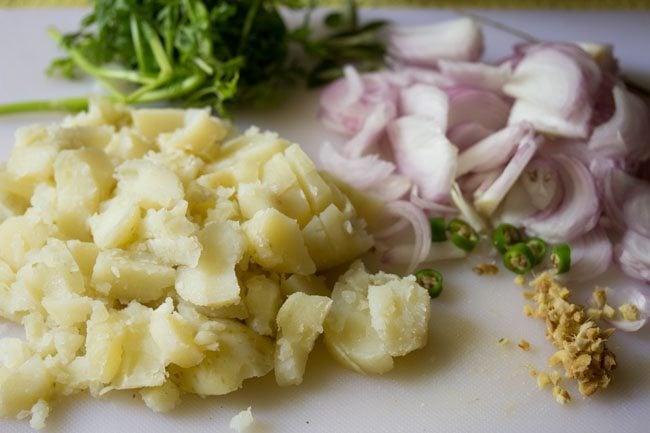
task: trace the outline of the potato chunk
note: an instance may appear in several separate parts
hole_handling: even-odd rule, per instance
[[[158,138],[158,144],[163,153],[173,152],[180,150],[209,159],[213,158],[218,152],[218,143],[228,134],[228,125],[220,119],[210,116],[208,109],[189,109],[184,112],[183,119],[183,127],[178,129],[171,133],[161,134]]]
[[[214,321],[222,326],[222,330],[218,332],[218,350],[214,352],[207,352],[204,360],[197,366],[182,370],[171,367],[173,379],[178,374],[178,384],[182,390],[203,396],[212,395],[222,395],[239,389],[245,379],[263,376],[272,370],[274,346],[271,340],[256,333],[249,328],[235,321],[227,320]]]
[[[240,301],[240,288],[235,271],[235,266],[243,256],[245,248],[245,241],[238,223],[230,221],[208,223],[199,233],[198,238],[202,246],[202,252],[197,266],[193,268],[184,266],[179,268],[175,284],[176,290],[181,297],[186,300],[200,306],[219,307],[235,304]]]
[[[135,160],[128,160],[116,168],[116,177],[118,181],[117,194],[121,194],[129,196],[136,200],[142,208],[148,209],[171,208],[180,200],[183,199],[184,193],[182,184],[176,175],[170,170],[147,159],[139,159]]]
[[[253,218],[245,222],[242,226],[248,241],[249,250],[254,260],[259,264],[273,271],[303,274],[315,273],[316,267],[306,248],[298,223],[280,212],[273,208],[269,208],[256,213]]]
[[[276,319],[278,327],[278,338],[276,343],[275,360],[274,366],[276,380],[279,386],[299,385],[302,381],[308,356],[313,348],[316,339],[323,331],[323,323],[332,305],[332,300],[328,297],[309,295],[298,292],[289,296],[280,309]]]
[[[430,304],[430,300],[425,289],[418,285],[412,277],[401,278],[397,276],[380,272],[373,275],[367,273],[362,263],[357,260],[337,282],[332,293],[333,306],[325,322],[325,341],[329,350],[336,359],[344,365],[360,373],[384,373],[393,367],[393,356],[401,356],[424,345],[427,336]]]
[[[279,283],[262,275],[258,275],[247,279],[245,284],[247,288],[246,300],[246,304],[249,314],[246,320],[247,325],[260,334],[271,336],[275,335],[275,319],[281,304],[281,296]]]
[[[181,109],[147,108],[143,109],[132,110],[131,113],[135,128],[148,139],[153,142],[159,134],[164,133],[172,132],[184,125],[185,111]]]
[[[135,240],[139,223],[141,219],[141,210],[136,201],[131,197],[124,195],[119,195],[109,200],[104,202],[101,206],[100,212],[90,217],[88,221],[94,242],[98,246],[103,249],[120,247],[126,245]]]
[[[177,385],[168,380],[162,385],[155,387],[144,388],[140,390],[140,394],[143,400],[148,407],[155,412],[166,412],[170,411],[176,407],[180,401],[180,391]]]
[[[177,272],[171,267],[160,264],[151,254],[135,251],[127,251],[116,249],[110,249],[99,252],[93,271],[91,282],[99,292],[125,303],[131,300],[146,302],[154,301],[163,297],[167,290],[173,287]]]
[[[29,411],[36,402],[42,398],[49,398],[53,391],[54,378],[41,358],[35,355],[17,367],[11,368],[0,367],[0,417],[14,417],[23,411]]]
[[[26,262],[26,255],[33,250],[40,249],[46,242],[49,236],[53,235],[56,231],[54,227],[43,220],[39,211],[35,209],[29,209],[24,215],[8,218],[0,224],[0,245],[4,246],[0,250],[0,259],[4,260],[15,272]]]
[[[70,238],[85,240],[90,240],[90,234],[87,219],[99,210],[100,202],[106,198],[113,187],[114,181],[112,177],[113,167],[109,158],[102,150],[91,148],[85,148],[76,150],[64,150],[58,155],[54,164],[54,176],[56,187],[57,208],[54,220],[61,231]]]
[[[189,368],[201,362],[204,357],[203,353],[195,343],[194,338],[196,331],[192,325],[178,313],[174,311],[173,303],[171,298],[167,298],[166,302],[160,305],[151,315],[150,332],[159,349],[167,363],[173,363],[184,368]]]

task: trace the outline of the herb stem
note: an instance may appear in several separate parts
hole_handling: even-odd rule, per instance
[[[50,100],[40,100],[14,103],[0,104],[0,115],[24,113],[29,112],[58,111],[64,111],[77,112],[87,109],[88,105],[88,99],[85,97],[73,97],[75,98],[70,98]]]

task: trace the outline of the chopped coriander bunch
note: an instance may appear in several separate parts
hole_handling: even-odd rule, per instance
[[[332,12],[324,19],[328,34],[321,37],[314,36],[309,18],[317,1],[301,0],[119,0],[94,0],[94,10],[81,21],[79,30],[65,35],[52,28],[50,35],[66,52],[66,56],[52,61],[47,73],[71,79],[84,74],[92,76],[102,84],[112,101],[130,104],[164,101],[179,102],[185,105],[211,106],[217,113],[225,114],[227,106],[234,104],[262,105],[277,101],[282,85],[303,77],[311,85],[320,85],[339,77],[344,64],[353,64],[363,71],[383,66],[385,47],[378,34],[385,22],[375,21],[362,26],[358,21],[355,2],[351,0],[339,11]],[[77,111],[86,108],[87,102],[82,97],[58,101],[38,101],[0,105],[0,114],[30,111],[57,110]],[[297,29],[289,29],[280,12],[281,6],[297,9],[305,7],[305,21]],[[302,64],[313,65],[311,70]]]

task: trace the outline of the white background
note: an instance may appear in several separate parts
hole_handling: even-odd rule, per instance
[[[100,402],[83,395],[55,401],[46,432],[125,432],[149,430],[159,432],[226,432],[231,416],[251,405],[258,423],[254,431],[261,432],[501,432],[650,432],[650,326],[635,334],[618,333],[610,340],[620,364],[610,388],[586,400],[571,386],[572,402],[565,407],[555,403],[549,390],[539,391],[526,366],[530,365],[543,370],[554,348],[544,338],[544,324],[522,315],[523,298],[507,272],[494,277],[478,277],[468,269],[485,260],[477,254],[461,264],[441,264],[447,284],[443,295],[433,302],[429,342],[427,348],[397,361],[395,369],[382,377],[363,377],[336,365],[319,343],[309,361],[304,383],[299,387],[277,388],[272,375],[247,382],[242,390],[226,396],[206,399],[188,396],[172,414],[153,414],[130,392],[111,393]],[[73,83],[45,77],[43,71],[57,51],[44,32],[50,24],[64,30],[74,29],[83,10],[56,10],[0,11],[0,102],[84,95],[92,88],[91,83]],[[482,13],[543,39],[613,42],[623,70],[650,83],[650,12],[608,13],[558,11],[541,13],[492,11]],[[314,155],[324,136],[316,120],[316,94],[295,90],[281,108],[253,113],[235,113],[242,128],[252,123],[279,131],[284,136],[299,143]],[[0,117],[0,155],[5,159],[12,144],[13,133],[19,125],[36,122],[47,123],[61,118],[57,114]],[[429,10],[394,11],[386,10],[367,13],[405,23],[428,23],[453,15],[449,12]],[[507,54],[515,38],[498,31],[486,29],[486,59],[492,60]],[[0,433],[30,432],[27,421],[0,421]],[[596,282],[614,287],[637,285],[613,271]],[[525,337],[533,347],[525,353],[512,344],[504,349],[496,343],[503,336],[515,343]],[[588,297],[589,284],[574,293],[579,302]]]

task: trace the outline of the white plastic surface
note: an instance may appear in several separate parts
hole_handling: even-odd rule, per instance
[[[441,264],[447,284],[442,296],[433,302],[429,344],[425,349],[398,360],[395,369],[382,377],[365,377],[342,368],[331,359],[320,343],[310,358],[304,383],[300,387],[278,388],[272,375],[247,382],[242,390],[223,397],[204,399],[188,396],[173,413],[161,415],[148,411],[137,394],[129,392],[111,393],[99,402],[87,396],[68,397],[54,403],[45,431],[74,433],[133,432],[179,433],[227,432],[231,417],[250,405],[257,422],[252,432],[279,433],[308,432],[412,433],[417,432],[644,432],[650,430],[650,326],[635,334],[615,333],[610,346],[618,356],[619,367],[609,388],[587,399],[580,396],[574,386],[569,387],[573,399],[566,407],[556,404],[549,390],[539,391],[527,366],[548,370],[545,360],[555,351],[544,337],[544,324],[521,314],[524,301],[510,273],[479,277],[470,268],[486,259],[476,255],[459,264]],[[51,24],[63,29],[74,29],[83,10],[42,10],[14,11],[0,10],[0,102],[80,95],[92,87],[90,83],[78,84],[44,77],[43,70],[56,52],[44,31]],[[623,69],[649,81],[650,12],[610,13],[566,12],[489,12],[484,14],[541,38],[559,40],[590,40],[614,43]],[[253,113],[235,113],[238,124],[243,127],[252,123],[278,131],[284,136],[303,145],[313,156],[324,135],[315,118],[316,94],[296,90],[281,108]],[[21,124],[57,121],[61,116],[50,114],[0,117],[0,156],[5,159],[12,143],[13,131]],[[405,23],[425,23],[451,16],[451,12],[386,10],[370,12]],[[508,53],[514,37],[486,28],[487,59],[495,59]],[[0,433],[21,433],[31,431],[27,422],[0,420]],[[613,287],[635,284],[613,270],[607,277],[599,278],[596,283]],[[588,296],[591,283],[573,294],[582,303]],[[527,353],[515,345],[524,338],[533,346]],[[505,348],[496,343],[503,336],[512,342]]]

